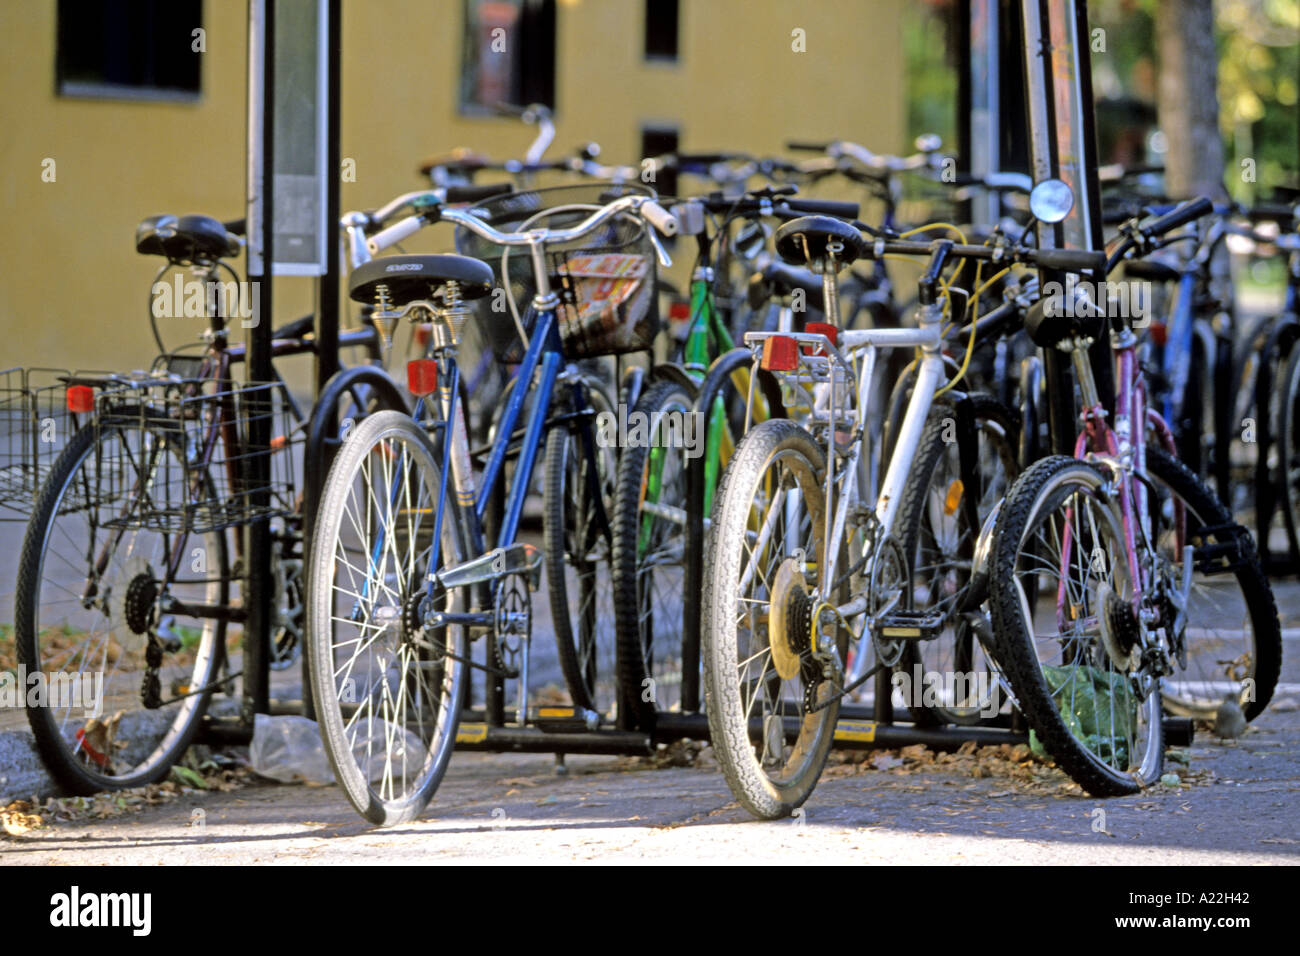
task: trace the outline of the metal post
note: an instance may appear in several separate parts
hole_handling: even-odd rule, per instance
[[[249,0],[250,73],[249,98],[248,280],[256,285],[258,306],[257,321],[248,331],[247,375],[250,382],[271,382],[273,375],[271,362],[273,223],[274,35],[275,0]],[[247,524],[244,560],[246,617],[243,644],[243,698],[240,719],[251,725],[255,714],[269,712],[269,649],[272,593],[269,520],[264,517]],[[257,490],[249,503],[256,508],[269,504],[269,461],[265,455],[253,455],[250,464],[250,479]],[[271,416],[253,413],[246,438],[252,448],[270,448]]]

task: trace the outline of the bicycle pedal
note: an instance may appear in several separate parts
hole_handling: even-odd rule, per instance
[[[927,611],[905,610],[894,610],[879,620],[875,627],[877,636],[884,640],[899,641],[921,641],[932,640],[938,637],[946,619],[943,614]]]
[[[494,549],[478,557],[454,566],[445,568],[430,577],[433,581],[448,589],[469,586],[513,574],[523,574],[528,576],[531,590],[536,590],[540,583],[543,559],[541,550],[530,544],[518,543],[506,547]]]

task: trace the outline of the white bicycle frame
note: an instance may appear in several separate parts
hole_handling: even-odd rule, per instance
[[[850,519],[861,526],[860,507],[868,501],[875,520],[874,532],[881,537],[891,536],[902,496],[935,395],[947,379],[941,348],[942,306],[937,304],[919,308],[917,328],[840,331],[838,347],[821,333],[749,332],[744,342],[754,350],[746,424],[748,430],[756,380],[765,340],[780,337],[798,342],[798,365],[794,371],[773,371],[786,384],[817,383],[812,408],[813,422],[826,422],[827,457],[825,525],[815,605],[834,607],[838,616],[850,623],[856,642],[867,632],[865,616],[870,606],[867,593],[856,594],[845,605],[831,605],[831,590],[836,578],[840,546]],[[878,494],[874,487],[872,472],[861,451],[870,415],[871,383],[878,351],[883,348],[920,348],[921,356],[915,384]],[[852,439],[846,453],[836,449],[836,434],[841,423],[837,414],[845,384],[856,380],[852,405]],[[759,532],[754,552],[761,553],[773,533],[776,517],[782,509],[773,508]],[[865,671],[867,654],[857,653],[853,673],[845,676],[848,683]],[[815,354],[806,354],[802,346],[812,346]],[[853,370],[861,354],[861,369]]]

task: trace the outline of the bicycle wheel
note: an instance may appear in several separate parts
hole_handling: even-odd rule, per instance
[[[452,752],[462,698],[468,642],[462,625],[424,626],[429,612],[464,612],[464,592],[426,594],[427,575],[466,558],[451,489],[443,512],[437,564],[431,561],[441,476],[433,445],[423,428],[399,411],[381,411],[368,416],[344,442],[327,477],[320,502],[309,565],[308,600],[309,671],[322,738],[336,776],[355,809],[373,824],[392,825],[413,820],[428,804],[445,771]]]
[[[1145,664],[1143,631],[1132,605],[1124,535],[1117,507],[1104,489],[1107,480],[1097,467],[1071,458],[1055,455],[1033,465],[1016,481],[999,511],[993,548],[990,602],[998,659],[1037,742],[1078,783],[1094,797],[1130,794],[1160,778],[1163,758],[1160,682]]]
[[[1155,543],[1166,588],[1175,595],[1183,578],[1185,546],[1192,546],[1194,572],[1189,593],[1182,597],[1184,628],[1172,637],[1181,673],[1161,682],[1165,708],[1176,715],[1211,719],[1227,695],[1237,700],[1248,720],[1258,715],[1270,701],[1279,677],[1282,647],[1276,603],[1248,530],[1237,525],[1206,484],[1161,448],[1147,449],[1147,469],[1158,493],[1150,503]],[[1172,623],[1178,610],[1172,604],[1163,610]]]
[[[607,717],[614,715],[617,705],[616,658],[612,576],[612,536],[613,494],[617,468],[616,449],[599,445],[594,427],[581,423],[574,428],[554,427],[547,438],[544,490],[544,552],[552,619],[560,665],[574,705]],[[588,383],[585,389],[596,415],[613,410],[602,390]]]
[[[722,480],[706,545],[705,566],[710,569],[703,597],[702,653],[706,704],[713,749],[734,797],[754,816],[770,819],[788,815],[809,798],[824,766],[839,710],[838,687],[842,675],[847,634],[838,630],[834,663],[813,653],[814,607],[807,587],[815,584],[825,525],[824,484],[826,465],[822,450],[807,431],[789,420],[775,419],[758,424],[740,442]]]
[[[39,673],[49,698],[27,697],[27,716],[45,765],[67,790],[78,795],[143,785],[163,778],[188,747],[209,702],[224,650],[226,623],[213,617],[190,616],[195,606],[222,607],[228,604],[230,577],[225,534],[162,533],[141,528],[136,520],[145,502],[185,487],[181,442],[141,428],[122,429],[106,426],[84,428],[74,435],[53,466],[38,500],[22,546],[15,605],[17,655],[30,674]],[[96,686],[90,693],[100,701],[99,715],[85,695],[87,678]],[[81,701],[66,699],[75,683],[81,683]]]
[[[693,410],[693,396],[682,384],[662,380],[646,390],[635,407],[632,420],[650,423],[645,439],[624,447],[619,457],[614,507],[613,580],[619,680],[625,691],[624,703],[643,729],[652,728],[656,712],[680,709],[681,698],[687,492],[685,450],[672,436],[685,437],[681,427]]]
[[[1293,348],[1277,392],[1278,398],[1277,452],[1280,481],[1279,494],[1290,549],[1293,556],[1300,556],[1300,343]]]
[[[895,672],[905,676],[905,699],[915,722],[923,727],[944,724],[972,725],[997,713],[999,673],[986,642],[992,636],[985,600],[988,592],[974,593],[971,575],[976,541],[984,519],[1002,500],[1018,472],[1019,424],[1014,413],[989,395],[970,394],[975,427],[973,472],[980,486],[967,489],[964,484],[954,408],[948,403],[936,406],[924,432],[900,504],[898,520],[899,536],[910,559],[914,609],[943,613],[945,624],[935,640],[906,644]],[[974,505],[973,520],[967,505]]]

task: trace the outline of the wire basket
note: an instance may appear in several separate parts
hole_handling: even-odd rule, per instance
[[[80,414],[69,411],[64,380],[70,375],[66,370],[34,368],[14,368],[0,372],[0,520],[27,519],[54,462],[76,430],[90,419],[89,411]]]
[[[91,504],[108,512],[107,527],[174,533],[206,533],[244,525],[257,519],[290,514],[296,510],[295,463],[301,450],[301,435],[293,429],[290,399],[283,383],[222,384],[213,379],[158,378],[109,391],[100,396],[96,406],[96,486]]]
[[[644,221],[632,214],[618,217],[574,243],[548,245],[546,256],[552,288],[560,300],[557,318],[566,357],[577,359],[649,350],[659,330],[656,255]],[[501,311],[498,297],[485,297],[474,302],[479,333],[501,362],[521,362],[525,335],[531,334],[532,300],[536,291],[532,264],[526,249],[501,247],[459,227],[456,242],[458,251],[489,263],[506,293],[507,312]],[[628,185],[595,184],[552,188],[501,195],[476,206],[472,212],[500,231],[522,231],[528,228],[568,229],[579,223],[599,207],[628,194],[654,195],[650,189]]]

